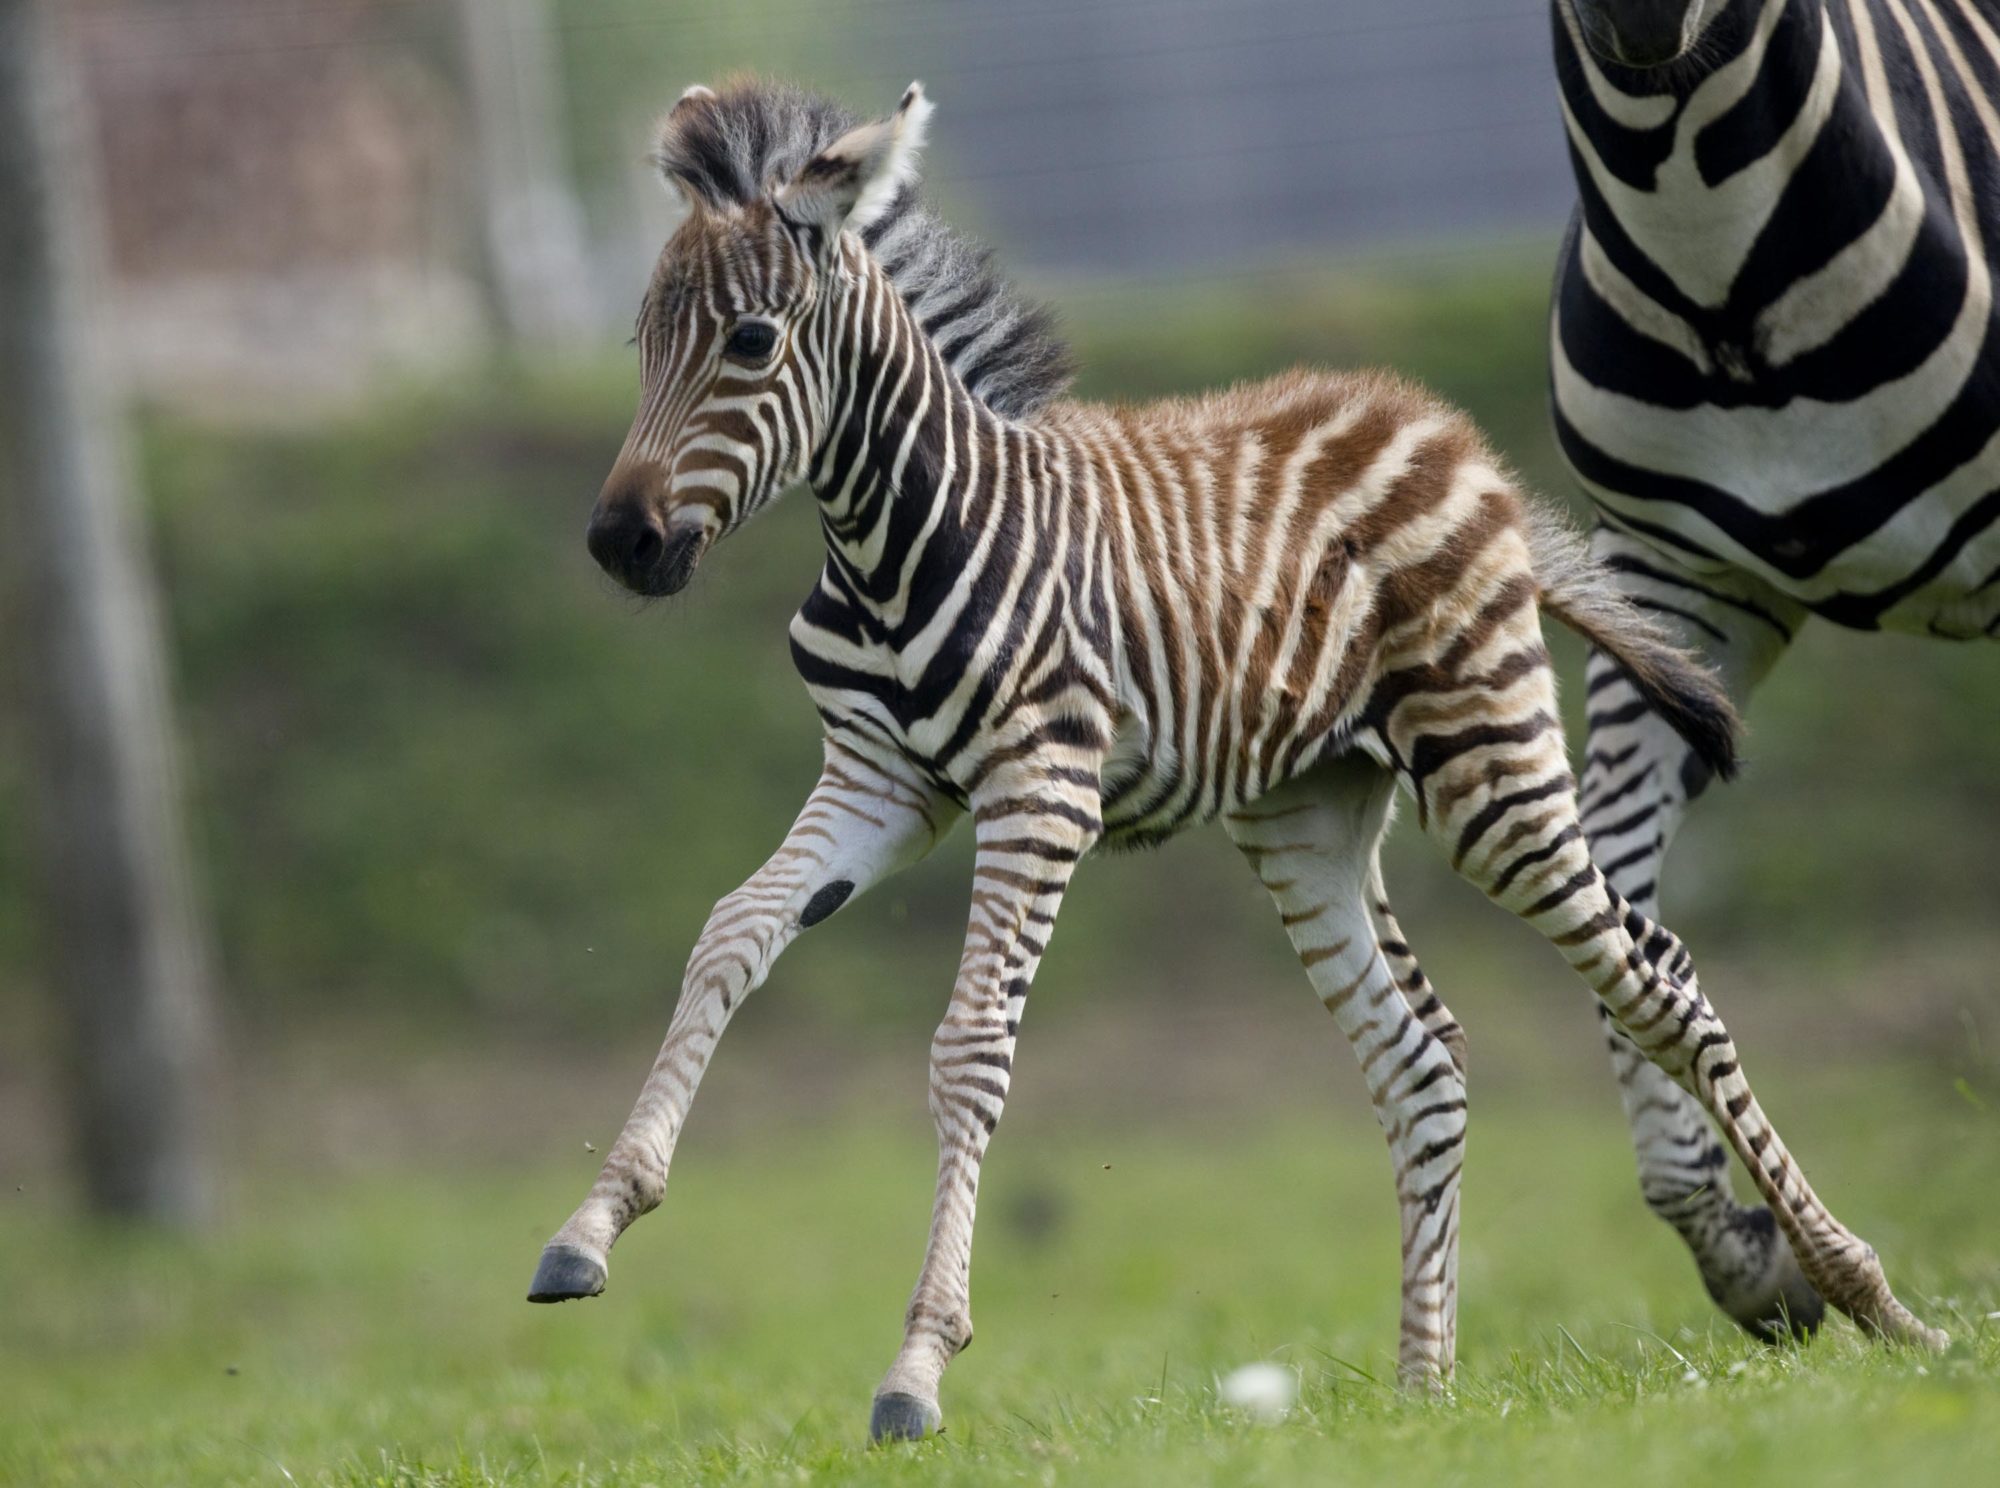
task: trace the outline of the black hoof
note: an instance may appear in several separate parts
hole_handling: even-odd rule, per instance
[[[1697,1258],[1708,1294],[1739,1327],[1762,1342],[1774,1344],[1789,1340],[1804,1341],[1815,1335],[1826,1314],[1826,1303],[1806,1278],[1768,1208],[1739,1208],[1733,1213],[1714,1250]]]
[[[1775,1344],[1788,1340],[1807,1341],[1817,1333],[1825,1317],[1826,1304],[1817,1292],[1801,1280],[1796,1287],[1787,1289],[1775,1306],[1756,1316],[1736,1319],[1744,1330],[1764,1343]]]
[[[607,1274],[605,1266],[582,1251],[569,1245],[549,1245],[542,1254],[526,1300],[532,1303],[554,1303],[598,1295],[604,1290]]]
[[[871,1412],[870,1435],[872,1442],[920,1440],[938,1430],[941,1424],[941,1412],[937,1407],[906,1393],[894,1392],[876,1398]]]

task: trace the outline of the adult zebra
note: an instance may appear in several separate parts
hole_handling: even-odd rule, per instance
[[[1564,116],[1581,202],[1560,258],[1551,325],[1554,417],[1562,450],[1602,516],[1596,546],[1629,594],[1714,665],[1741,704],[1807,619],[1965,639],[2000,634],[2000,377],[1990,256],[2000,217],[2000,5],[1993,0],[1555,0],[1555,46]],[[1736,1203],[1722,1150],[1701,1112],[1611,1027],[1610,1042],[1649,1204],[1687,1239],[1712,1298],[1751,1332],[1809,1331],[1823,1310],[1766,1210]],[[1581,795],[1595,855],[1628,901],[1653,914],[1668,841],[1709,774],[1607,661],[1590,665],[1590,749]]]
[[[1612,892],[1584,844],[1539,618],[1552,613],[1619,658],[1642,695],[1718,770],[1730,766],[1734,717],[1716,684],[1613,592],[1574,534],[1525,502],[1464,418],[1393,378],[1300,372],[1210,396],[1121,409],[1053,401],[1055,356],[1038,338],[982,340],[997,315],[1036,328],[972,255],[923,242],[944,230],[910,205],[909,177],[929,104],[913,86],[892,118],[821,140],[831,116],[793,95],[745,85],[688,94],[666,120],[660,160],[692,210],[663,252],[639,320],[642,402],[588,529],[592,555],[631,589],[674,593],[712,546],[801,481],[816,495],[828,561],[792,625],[794,658],[825,726],[825,770],[784,844],[746,884],[720,901],[696,945],[661,1055],[589,1196],[546,1247],[529,1298],[547,1303],[597,1293],[616,1237],[659,1199],[693,1093],[730,1017],[793,938],[928,849],[964,814],[976,844],[970,923],[949,1009],[932,1045],[931,1100],[941,1154],[931,1233],[898,1354],[874,1400],[873,1435],[916,1436],[936,1427],[943,1368],[971,1338],[969,1266],[978,1171],[1007,1094],[1026,997],[1076,864],[1101,843],[1145,844],[1219,818],[1272,895],[1316,990],[1354,1047],[1390,1144],[1403,1223],[1402,1377],[1436,1387],[1453,1367],[1464,1091],[1458,1026],[1412,960],[1382,890],[1376,848],[1398,783],[1467,877],[1546,936],[1622,1022],[1718,1119],[1830,1299],[1885,1336],[1943,1343],[1893,1298],[1872,1251],[1825,1210],[1769,1125],[1680,944]],[[898,265],[970,265],[950,292]]]

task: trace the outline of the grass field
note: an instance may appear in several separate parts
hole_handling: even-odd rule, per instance
[[[1461,1370],[1453,1403],[1406,1402],[1385,1386],[1393,1346],[1394,1226],[1384,1158],[1363,1110],[1117,1128],[1026,1113],[1002,1133],[988,1170],[974,1292],[979,1337],[945,1380],[946,1435],[923,1447],[872,1452],[861,1441],[869,1392],[892,1352],[928,1202],[929,1154],[920,1110],[893,1127],[797,1114],[708,1140],[698,1112],[666,1205],[620,1245],[604,1300],[541,1310],[519,1300],[540,1242],[586,1183],[594,1157],[532,1170],[428,1171],[325,1184],[272,1174],[241,1195],[234,1223],[206,1247],[79,1230],[29,1193],[1,1210],[0,1481],[10,1484],[636,1484],[810,1482],[1427,1483],[1984,1483],[2000,1458],[1999,1117],[1947,1082],[1874,1072],[1861,1103],[1849,1078],[1825,1076],[1774,1101],[1834,1206],[1882,1250],[1901,1293],[1958,1339],[1944,1360],[1883,1351],[1840,1323],[1804,1350],[1766,1351],[1715,1323],[1675,1242],[1643,1214],[1608,1102],[1565,1112],[1479,1112],[1469,1170]],[[1289,1422],[1257,1427],[1216,1404],[1217,1374],[1265,1357],[1296,1367],[1304,1390]]]
[[[1961,1341],[1944,1361],[1875,1351],[1842,1323],[1805,1351],[1761,1351],[1715,1320],[1676,1241],[1642,1212],[1593,1021],[1540,942],[1477,900],[1407,828],[1389,857],[1400,916],[1472,1035],[1473,1125],[1457,1401],[1413,1404],[1390,1391],[1397,1253],[1386,1161],[1347,1054],[1309,999],[1265,898],[1216,834],[1086,868],[1036,990],[1038,1009],[985,1187],[974,1295],[980,1338],[945,1380],[946,1437],[893,1454],[863,1447],[869,1392],[890,1358],[921,1245],[932,1168],[920,1062],[964,926],[966,840],[815,932],[743,1014],[697,1109],[666,1207],[619,1246],[606,1299],[552,1310],[521,1302],[539,1246],[581,1194],[663,1022],[662,1004],[707,909],[775,844],[816,767],[815,721],[785,655],[785,619],[817,569],[818,535],[797,502],[744,536],[683,603],[642,609],[609,592],[577,539],[632,407],[631,361],[394,395],[330,428],[216,429],[157,419],[143,446],[186,724],[193,821],[236,1051],[231,1222],[199,1246],[79,1227],[61,1195],[60,1066],[26,878],[17,710],[0,713],[0,1485],[791,1482],[1336,1483],[1987,1483],[2000,1459],[2000,1082],[1994,1075],[1991,823],[1998,818],[2000,677],[1988,652],[1812,631],[1757,701],[1747,777],[1679,842],[1668,902],[1777,1119],[1838,1212],[1881,1249],[1902,1294]],[[1091,396],[1139,396],[1263,373],[1299,359],[1405,367],[1471,407],[1533,484],[1560,494],[1543,411],[1545,252],[1495,265],[1059,295],[1083,346]],[[1283,1426],[1256,1427],[1216,1405],[1217,1375],[1266,1357],[1300,1371],[1301,1406]],[[908,1051],[883,1081],[853,1071],[888,1044]]]

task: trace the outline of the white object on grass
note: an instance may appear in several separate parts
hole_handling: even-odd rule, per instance
[[[1284,1420],[1295,1402],[1299,1385],[1297,1374],[1288,1367],[1268,1361],[1249,1364],[1238,1368],[1218,1382],[1218,1395],[1224,1404],[1243,1412],[1261,1423],[1271,1424]]]

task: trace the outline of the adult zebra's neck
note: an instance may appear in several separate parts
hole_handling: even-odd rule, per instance
[[[826,432],[809,471],[829,552],[828,577],[892,625],[900,620],[926,575],[952,563],[971,525],[969,508],[983,471],[1008,440],[1009,425],[968,392],[878,264],[866,253],[849,250],[846,280],[833,298],[822,335]],[[987,498],[1000,499],[1000,486],[987,470]]]

